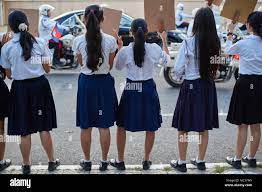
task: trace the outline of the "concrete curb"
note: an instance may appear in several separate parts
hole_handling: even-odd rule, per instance
[[[50,173],[47,169],[47,165],[33,165],[31,168],[31,174],[166,174],[173,174],[171,175],[179,174],[183,174],[176,171],[167,164],[161,165],[152,165],[150,170],[144,172],[141,165],[126,165],[126,171],[119,171],[109,166],[109,170],[105,172],[99,172],[99,165],[92,165],[92,172],[84,172],[79,165],[62,165],[54,172]],[[259,168],[254,169],[246,167],[248,166],[243,163],[243,169],[239,170],[234,169],[226,163],[206,163],[207,171],[201,171],[197,170],[195,166],[187,163],[188,172],[184,174],[242,174],[249,174],[253,175],[262,174],[262,166],[261,168],[262,163],[259,163]],[[21,166],[13,165],[8,168],[2,172],[0,174],[21,174]]]

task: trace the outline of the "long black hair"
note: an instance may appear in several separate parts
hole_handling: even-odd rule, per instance
[[[221,50],[221,45],[217,32],[215,20],[213,12],[210,8],[206,7],[207,8],[202,8],[197,11],[194,21],[193,30],[193,34],[195,37],[195,59],[198,61],[199,65],[200,75],[202,79],[208,79],[215,76],[218,66],[217,64],[211,63],[211,59],[217,56],[220,56]]]
[[[131,30],[134,36],[134,44],[133,48],[134,56],[134,60],[136,65],[141,68],[144,61],[144,58],[146,54],[145,46],[146,40],[146,36],[148,32],[147,24],[145,20],[143,19],[136,19],[132,22],[131,26]]]
[[[14,11],[10,13],[8,17],[8,23],[11,29],[14,33],[19,33],[20,31],[20,37],[19,41],[22,48],[22,56],[24,57],[25,61],[28,61],[31,57],[31,55],[33,47],[34,42],[36,42],[36,41],[35,37],[28,32],[29,24],[27,17],[23,12],[19,11]],[[22,24],[26,25],[24,29],[19,29],[20,24]]]
[[[251,13],[248,18],[247,21],[248,24],[253,28],[253,32],[255,33],[262,38],[262,12],[260,11],[256,11],[252,13]]]
[[[86,32],[87,52],[88,56],[87,65],[88,68],[93,71],[97,71],[98,70],[98,66],[101,66],[104,60],[102,46],[102,36],[100,24],[104,19],[103,13],[103,9],[100,6],[96,5],[90,5],[92,6],[88,6],[85,10],[85,16]]]

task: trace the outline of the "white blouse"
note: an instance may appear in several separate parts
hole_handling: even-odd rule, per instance
[[[262,38],[258,36],[252,35],[251,35],[245,39],[233,44],[232,41],[227,40],[225,47],[225,53],[231,55],[238,55],[240,56],[240,60],[239,73],[243,75],[262,75]]]
[[[194,37],[190,37],[183,41],[178,54],[176,60],[175,59],[174,71],[176,78],[180,79],[183,77],[187,80],[195,80],[200,78],[199,66],[198,63],[195,58],[195,37],[193,36]]]
[[[81,73],[82,73],[86,75],[101,74],[107,74],[110,72],[109,57],[111,53],[115,53],[118,47],[116,40],[114,37],[104,33],[102,33],[102,51],[104,59],[104,61],[97,71],[93,72],[86,66],[88,58],[87,51],[87,45],[85,35],[86,34],[76,37],[73,43],[73,50],[75,53],[76,54],[81,54],[81,55],[83,59],[83,65],[81,68]]]
[[[37,43],[34,43],[31,58],[27,61],[25,61],[23,56],[22,55],[22,48],[19,42],[20,37],[20,33],[15,33],[12,39],[3,46],[1,52],[1,62],[0,62],[3,68],[7,69],[11,69],[12,75],[11,74],[12,79],[17,80],[22,80],[34,78],[39,77],[45,74],[42,64],[43,59],[50,61],[52,61],[51,58],[51,53],[47,45],[43,39],[37,38],[36,39]]]
[[[146,54],[141,68],[136,65],[134,59],[133,47],[134,43],[130,43],[129,46],[122,48],[117,55],[114,61],[115,66],[117,70],[121,70],[125,68],[126,68],[126,77],[131,80],[134,81],[141,81],[148,80],[153,78],[154,70],[155,65],[160,64],[164,65],[168,65],[170,61],[170,57],[166,52],[162,51],[161,47],[158,45],[154,43],[154,44],[145,43],[145,46]]]

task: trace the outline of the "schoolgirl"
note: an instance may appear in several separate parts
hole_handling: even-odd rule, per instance
[[[176,160],[171,161],[171,166],[177,170],[183,172],[187,172],[186,163],[186,157],[188,142],[188,132],[195,132],[199,133],[199,139],[195,142],[199,142],[199,153],[197,158],[190,160],[192,164],[196,165],[199,170],[205,170],[206,168],[204,159],[205,159],[206,150],[208,145],[208,131],[219,127],[218,116],[217,96],[215,84],[213,79],[217,66],[211,64],[212,57],[219,56],[220,52],[220,42],[217,33],[214,16],[212,10],[209,8],[201,8],[196,12],[193,28],[193,36],[186,39],[182,44],[175,65],[175,75],[179,78],[185,77],[181,88],[173,118],[172,126],[178,130],[178,138],[179,160],[175,161]]]
[[[121,70],[126,68],[126,85],[122,95],[118,110],[117,123],[118,128],[117,133],[117,137],[118,159],[111,160],[110,164],[120,170],[125,170],[124,156],[126,137],[126,131],[137,132],[146,131],[144,162],[143,163],[143,170],[148,170],[152,163],[150,160],[150,156],[153,146],[155,137],[155,133],[161,126],[162,120],[159,100],[155,82],[153,81],[154,66],[160,63],[164,65],[168,64],[170,60],[170,56],[168,54],[166,34],[164,31],[161,35],[164,52],[159,45],[146,43],[146,37],[148,30],[146,21],[142,19],[135,19],[131,25],[131,30],[134,37],[134,43],[130,43],[130,45],[124,48],[119,47],[120,50],[115,59],[115,63],[116,69]],[[117,40],[121,42],[121,38]]]
[[[29,24],[26,15],[20,11],[12,11],[8,17],[8,24],[14,34],[12,39],[2,47],[1,59],[1,63],[6,72],[8,78],[13,79],[10,94],[10,113],[8,119],[8,135],[21,135],[21,142],[20,147],[23,159],[23,163],[22,168],[23,174],[30,174],[30,160],[31,138],[31,134],[40,132],[40,136],[42,145],[46,152],[49,160],[48,167],[48,171],[54,171],[60,163],[59,160],[55,160],[52,141],[50,133],[52,129],[57,127],[56,116],[56,112],[53,98],[49,83],[44,74],[50,72],[50,53],[47,47],[43,41],[37,38],[35,38],[28,32]]]
[[[235,25],[231,24],[228,29],[229,30],[228,39],[226,44],[225,53],[232,55],[236,54],[240,56],[240,67],[239,69],[240,77],[237,81],[232,96],[228,114],[227,121],[238,126],[237,146],[236,147],[235,157],[227,157],[226,161],[236,169],[241,169],[242,167],[241,160],[246,163],[251,167],[256,167],[257,165],[255,156],[258,150],[261,136],[262,110],[262,34],[262,12],[257,11],[250,14],[247,20],[247,28],[251,35],[246,39],[240,41],[233,45],[232,42],[232,36]],[[243,152],[246,145],[248,132],[248,127],[250,127],[251,135],[250,140],[250,148],[249,153],[246,157],[242,158]]]
[[[8,114],[8,110],[9,94],[9,90],[7,86],[4,81],[6,77],[5,71],[3,67],[2,69],[1,62],[1,48],[9,39],[8,34],[6,34],[1,38],[0,39],[0,134],[1,138],[4,138],[4,121]],[[5,147],[5,143],[3,139],[1,142],[0,140],[0,171],[2,171],[11,165],[11,160],[7,159],[4,159]]]
[[[101,25],[104,19],[103,14],[103,9],[97,5],[91,5],[86,8],[84,16],[86,28],[86,34],[78,37],[74,40],[73,49],[78,57],[78,61],[82,66],[78,82],[77,105],[77,126],[81,128],[81,144],[84,155],[85,158],[80,162],[81,167],[86,171],[90,171],[92,166],[90,158],[91,136],[92,128],[95,127],[99,129],[100,137],[100,141],[102,152],[102,159],[100,165],[100,171],[106,171],[109,163],[107,159],[110,145],[110,132],[109,128],[113,126],[115,122],[118,102],[116,92],[114,87],[115,83],[114,79],[109,72],[112,68],[116,50],[118,48],[116,40],[113,36],[106,34],[101,31]]]

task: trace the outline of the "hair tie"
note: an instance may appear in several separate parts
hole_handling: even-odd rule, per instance
[[[21,23],[21,25],[20,23],[18,27],[19,31],[23,32],[26,31],[27,31],[28,27],[25,23]]]
[[[96,10],[92,9],[91,8],[90,13],[94,13],[93,14],[96,12],[94,11]]]
[[[138,29],[142,29],[141,25],[140,27],[139,25]]]

